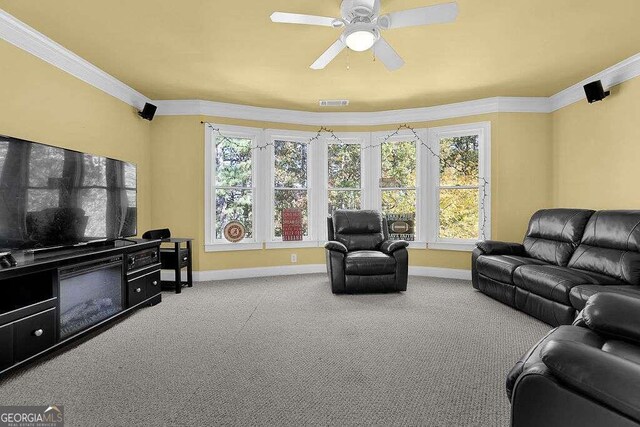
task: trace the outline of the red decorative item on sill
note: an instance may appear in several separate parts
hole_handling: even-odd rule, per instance
[[[288,208],[282,210],[282,241],[303,241],[303,214],[301,209],[293,208]]]

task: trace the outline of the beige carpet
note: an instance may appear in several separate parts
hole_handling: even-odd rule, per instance
[[[333,296],[325,274],[273,278],[200,283],[178,295],[164,292],[162,304],[140,310],[78,346],[62,351],[12,375],[0,383],[0,404],[65,405],[66,426],[335,425],[507,426],[509,421],[509,407],[504,390],[504,378],[514,362],[550,328],[546,325],[474,291],[468,281],[410,277],[408,291],[400,294]]]

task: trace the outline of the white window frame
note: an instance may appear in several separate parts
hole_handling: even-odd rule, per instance
[[[361,203],[361,209],[371,209],[370,174],[370,149],[371,133],[346,132],[333,134],[346,145],[360,145],[360,151],[361,174],[360,181]],[[318,211],[319,230],[321,238],[319,240],[322,246],[327,240],[328,194],[329,194],[328,175],[328,155],[329,145],[340,145],[339,141],[329,135],[322,138],[322,156],[319,163],[322,165],[321,176],[322,199],[320,202],[322,209]]]
[[[328,145],[337,141],[328,133],[307,132],[212,124],[205,127],[205,252],[281,248],[318,247],[326,242],[327,233],[326,224],[328,200]],[[343,132],[334,134],[345,143],[361,144],[361,193],[362,209],[381,209],[381,190],[379,183],[381,172],[381,144],[385,139],[391,142],[413,140],[416,144],[416,218],[417,224],[416,241],[410,243],[409,248],[466,251],[474,250],[476,240],[438,238],[439,223],[439,158],[431,154],[431,150],[439,155],[439,142],[441,138],[477,133],[480,137],[479,146],[479,176],[490,183],[491,122],[480,122],[459,125],[429,128],[414,129],[421,140],[416,140],[414,133],[408,129],[403,129],[389,139],[393,130],[377,132]],[[252,153],[253,226],[254,236],[250,241],[231,243],[224,240],[215,239],[215,149],[214,145],[216,134],[211,127],[218,129],[223,136],[252,139],[254,146]],[[274,237],[274,170],[275,162],[273,141],[279,139],[309,144],[308,157],[308,237],[302,241],[286,242]],[[489,183],[485,188],[480,184],[480,202],[484,196],[482,192],[486,189],[485,206],[479,213],[480,224],[485,223],[484,233],[479,234],[488,239],[491,235],[491,188]]]
[[[318,189],[321,188],[318,175],[317,160],[320,156],[321,150],[321,139],[310,141],[318,133],[286,130],[267,129],[264,133],[267,150],[266,161],[268,161],[268,179],[264,180],[267,187],[264,196],[265,208],[264,223],[266,237],[265,248],[274,248],[318,247],[320,243],[318,237],[318,220],[316,212],[318,211]],[[301,241],[282,241],[282,237],[276,237],[274,220],[275,214],[274,198],[275,192],[274,182],[275,176],[275,148],[273,143],[277,140],[281,140],[307,144],[308,148],[307,155],[307,183],[308,235]]]
[[[402,129],[395,135],[389,138],[389,134],[394,131],[384,131],[372,133],[371,144],[371,160],[370,203],[371,209],[382,210],[382,187],[380,187],[380,180],[382,173],[382,159],[381,152],[383,143],[388,142],[395,143],[409,141],[414,141],[416,148],[416,214],[415,219],[417,223],[415,241],[409,243],[409,248],[426,249],[426,218],[424,206],[426,199],[423,190],[425,188],[427,175],[423,169],[425,163],[423,147],[412,131],[408,129]],[[422,141],[426,141],[426,129],[415,129],[416,133]]]
[[[491,122],[480,122],[467,124],[438,127],[428,129],[428,145],[439,157],[440,149],[440,139],[447,138],[472,135],[478,135],[479,141],[479,181],[478,185],[479,209],[479,239],[452,239],[439,237],[439,223],[440,205],[439,201],[440,189],[440,158],[428,153],[429,186],[427,186],[429,202],[426,211],[428,216],[427,221],[429,231],[428,236],[428,248],[432,249],[468,251],[473,250],[477,241],[491,238],[491,232],[491,155]],[[489,184],[482,186],[482,177]],[[485,204],[483,209],[482,202],[484,198]],[[484,229],[481,228],[484,222]]]
[[[262,232],[259,218],[262,216],[260,199],[260,190],[257,185],[261,170],[256,148],[262,145],[263,137],[263,131],[256,128],[226,125],[217,125],[211,124],[205,126],[205,251],[210,252],[240,250],[249,250],[262,249]],[[237,243],[232,243],[222,239],[216,239],[216,208],[215,204],[216,178],[216,152],[215,145],[217,134],[212,127],[218,129],[223,136],[252,139],[252,173],[253,231],[253,237]]]

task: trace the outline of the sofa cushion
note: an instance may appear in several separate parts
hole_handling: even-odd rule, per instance
[[[610,276],[633,285],[640,285],[640,211],[598,211],[591,217],[585,229],[580,245],[573,254],[569,263],[569,267],[596,272]]]
[[[640,287],[629,285],[612,286],[592,285],[581,285],[573,288],[570,293],[570,300],[571,304],[577,311],[581,311],[585,306],[588,299],[592,296],[600,292],[608,292],[633,296],[640,298]]]
[[[527,254],[531,257],[557,265],[566,266],[579,243],[587,223],[594,211],[581,209],[545,209],[536,212],[531,218],[526,236],[523,243]]]
[[[513,275],[515,286],[550,300],[565,304],[570,305],[569,293],[573,287],[586,284],[621,284],[620,282],[611,277],[591,272],[583,271],[552,265],[524,265],[516,269]]]
[[[514,286],[514,307],[552,326],[568,325],[573,324],[576,317],[576,310],[570,305],[549,299],[522,288]]]
[[[396,263],[394,257],[383,253],[379,251],[363,251],[354,251],[346,254],[345,263],[345,273],[348,275],[375,275],[394,274]]]
[[[381,212],[370,210],[336,210],[333,214],[333,218],[334,234],[335,240],[345,245],[349,251],[368,250],[376,250],[385,239],[383,227],[383,218]]]
[[[565,340],[579,342],[597,348],[602,348],[606,341],[604,337],[586,328],[564,325],[553,329],[526,353],[522,357],[511,370],[508,375],[506,380],[507,396],[511,399],[513,389],[519,377],[524,371],[534,367],[543,363],[540,353],[545,344],[551,340]]]
[[[478,257],[476,265],[478,273],[485,276],[502,282],[511,284],[513,281],[513,274],[516,268],[523,265],[532,264],[541,265],[545,263],[536,259],[521,256],[503,255],[498,255],[484,256],[485,255]]]

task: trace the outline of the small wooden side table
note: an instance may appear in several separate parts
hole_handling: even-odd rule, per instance
[[[181,289],[183,285],[193,288],[192,265],[192,243],[193,239],[189,238],[169,238],[162,240],[162,243],[172,244],[173,248],[165,247],[161,247],[161,259],[162,269],[173,270],[175,275],[175,281],[162,281],[163,289],[175,289],[175,293],[181,293]],[[187,268],[187,282],[181,281],[181,269]],[[181,247],[184,243],[187,247]]]

